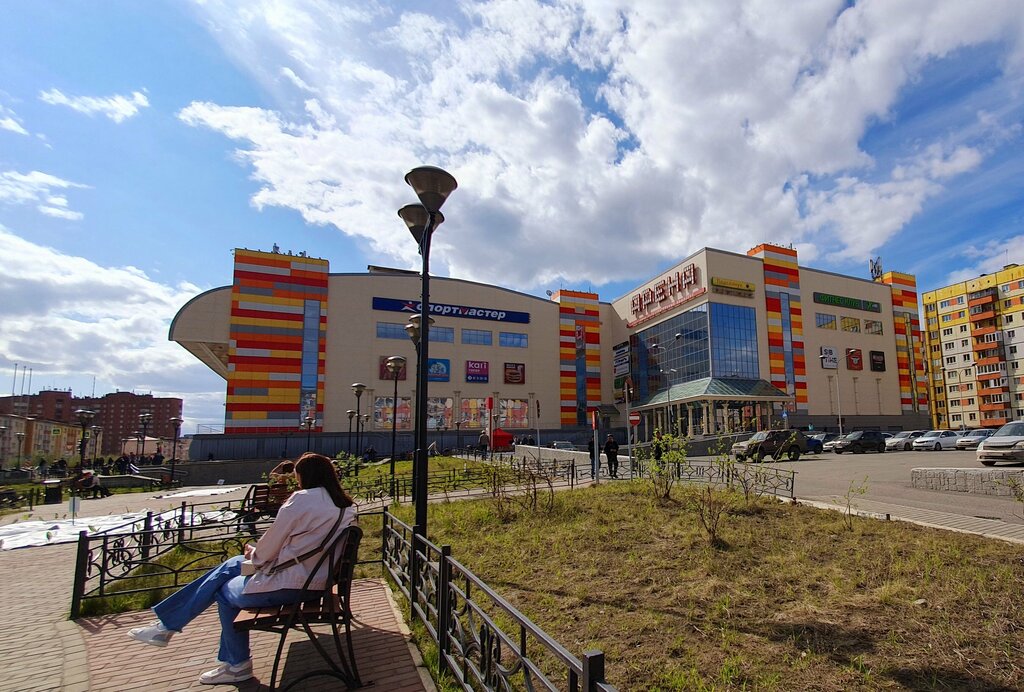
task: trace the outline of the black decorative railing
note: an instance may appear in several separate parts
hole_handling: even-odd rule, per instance
[[[383,515],[382,546],[384,567],[410,605],[410,618],[419,618],[439,650],[439,670],[450,675],[463,690],[567,690],[571,692],[614,692],[615,688],[604,680],[604,654],[599,651],[586,651],[580,660],[503,598],[452,556],[450,546],[438,546],[423,537],[417,530],[385,511]]]

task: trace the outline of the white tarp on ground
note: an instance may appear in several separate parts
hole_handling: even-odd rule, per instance
[[[241,489],[245,486],[223,487],[206,488],[186,491],[156,497],[164,499],[177,498],[211,496],[225,494],[233,492]]]
[[[128,533],[134,530],[143,530],[147,509],[139,512],[90,517],[66,518],[50,520],[37,520],[21,522],[0,526],[0,550],[65,543],[77,541],[81,531],[87,531],[90,535],[105,531],[113,533]],[[194,514],[186,512],[185,521],[189,524],[198,524],[214,522],[229,521],[236,516],[235,512],[220,510]],[[177,520],[181,515],[181,509],[172,509],[160,514],[155,514],[153,528],[161,528],[161,521],[174,521],[173,527],[177,527]]]

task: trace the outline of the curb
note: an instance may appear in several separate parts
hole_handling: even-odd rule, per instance
[[[437,692],[436,686],[423,660],[419,649],[412,641],[412,633],[405,620],[395,600],[391,589],[386,579],[380,578],[375,580],[381,584],[385,592],[386,597],[395,617],[400,632],[403,636],[424,688],[428,692]]]
[[[88,661],[88,654],[85,641],[76,622],[68,620],[62,620],[54,623],[56,634],[61,646],[63,664],[61,690],[65,692],[87,692],[91,688]]]

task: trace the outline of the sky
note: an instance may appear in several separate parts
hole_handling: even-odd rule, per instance
[[[432,274],[490,283],[536,295],[560,288],[594,291],[610,302],[705,246],[742,252],[764,241],[797,247],[802,265],[869,278],[868,259],[881,256],[884,269],[916,274],[921,292],[1024,261],[1024,11],[1019,0],[891,0],[851,2],[820,0],[496,0],[492,1],[284,0],[63,0],[59,2],[5,2],[0,41],[0,393],[71,388],[77,396],[121,390],[184,398],[185,434],[223,424],[224,382],[167,337],[170,321],[183,304],[202,291],[231,283],[232,248],[300,250],[329,260],[332,272],[362,272],[369,264],[418,269],[417,247],[395,211],[416,198],[402,180],[408,169],[424,164],[445,167],[459,182],[432,243]]]

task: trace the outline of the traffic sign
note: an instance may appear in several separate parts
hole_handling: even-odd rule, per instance
[[[636,412],[631,412],[629,415],[629,421],[630,425],[635,426],[639,425],[641,418],[640,413]]]

